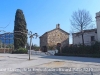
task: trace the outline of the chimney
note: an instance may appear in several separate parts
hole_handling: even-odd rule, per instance
[[[60,24],[56,24],[56,27],[57,29],[60,28]]]

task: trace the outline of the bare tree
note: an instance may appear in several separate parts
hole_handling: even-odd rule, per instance
[[[74,12],[73,11],[72,20],[71,18],[71,23],[72,27],[76,29],[77,31],[81,32],[82,38],[82,43],[84,47],[84,39],[83,34],[84,36],[84,31],[87,27],[88,29],[88,25],[89,27],[92,21],[92,18],[89,12],[90,11],[83,10],[79,10]]]

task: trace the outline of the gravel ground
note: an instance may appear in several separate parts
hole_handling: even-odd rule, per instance
[[[62,56],[52,56],[42,55],[44,54],[40,55],[31,55],[31,60],[28,60],[28,54],[0,54],[0,75],[100,75],[100,58],[92,58],[76,57],[70,57],[66,56],[68,57]]]

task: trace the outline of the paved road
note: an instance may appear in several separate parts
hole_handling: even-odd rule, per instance
[[[39,55],[31,55],[31,60],[28,60],[28,54],[0,54],[0,75],[100,75],[100,58],[90,58],[80,57],[76,57],[60,56],[55,56]]]

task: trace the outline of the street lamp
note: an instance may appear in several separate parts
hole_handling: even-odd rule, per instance
[[[32,37],[33,39],[35,35],[37,39],[38,35],[39,34],[35,33],[33,34],[31,30],[28,35],[29,35],[30,41],[30,45],[29,56],[29,61],[30,59],[31,49]]]
[[[37,39],[38,35],[39,34],[35,33],[33,34],[31,30],[28,34],[28,30],[24,32],[19,31],[15,31],[13,32],[17,32],[29,35],[30,41],[30,46],[29,55],[29,59],[30,61],[31,49],[32,38],[36,37]]]

